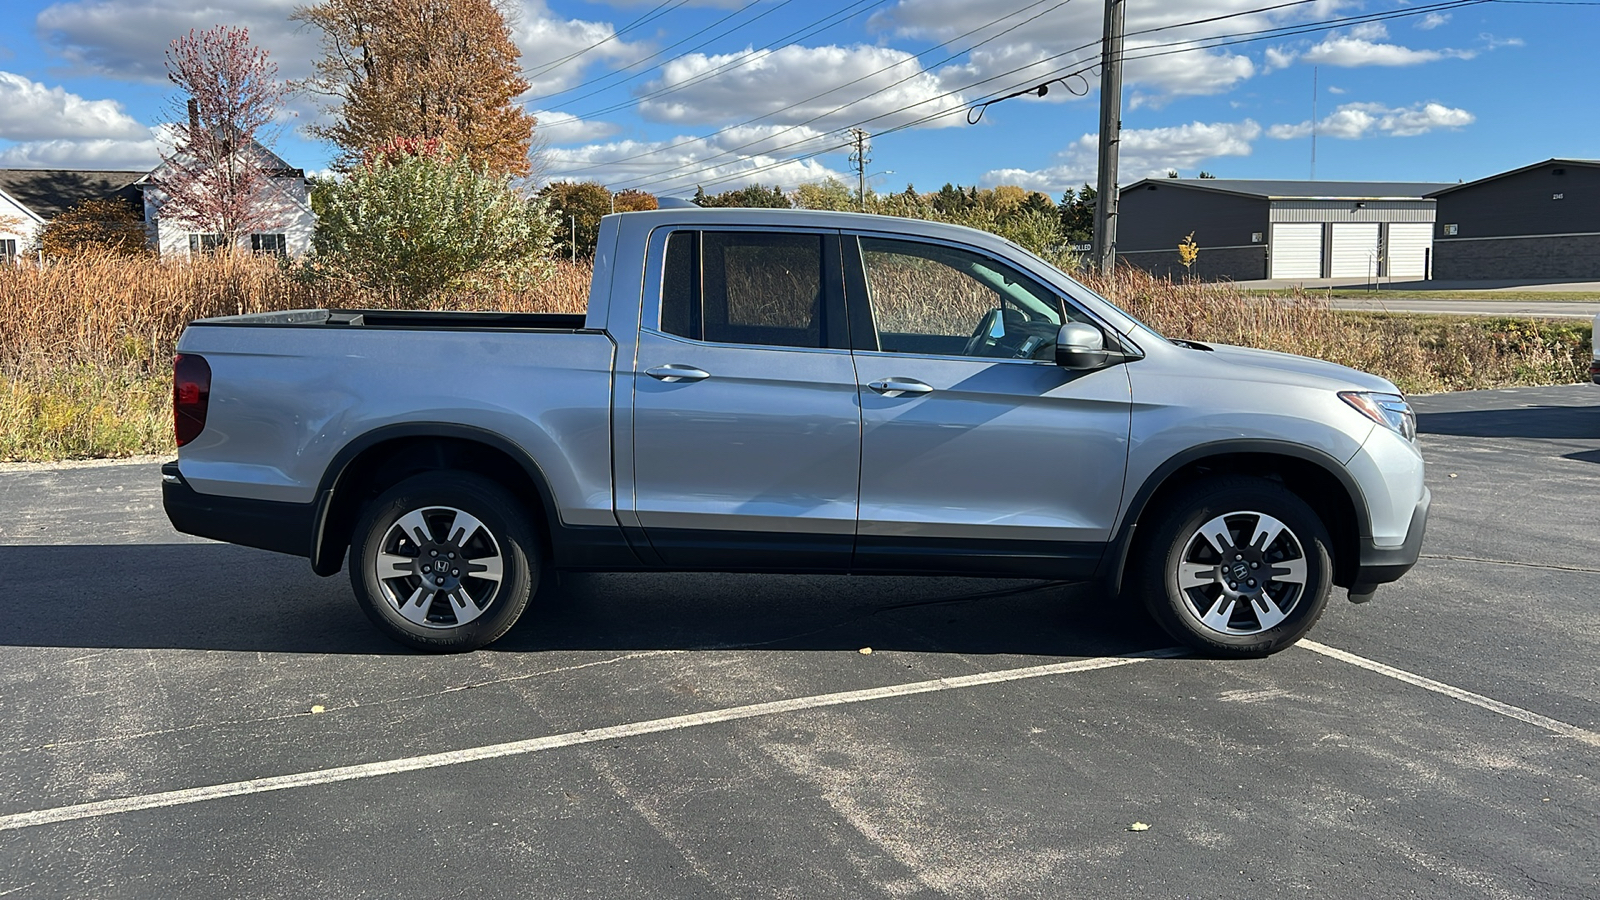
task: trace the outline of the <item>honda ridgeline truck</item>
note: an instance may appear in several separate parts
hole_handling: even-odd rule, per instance
[[[1390,381],[1331,363],[1265,351],[1167,339],[1024,249],[988,233],[928,222],[845,213],[740,209],[665,209],[603,218],[586,315],[314,310],[198,319],[182,334],[174,367],[178,460],[163,466],[165,511],[180,532],[306,557],[323,577],[347,567],[357,601],[379,629],[413,648],[455,652],[488,645],[512,627],[552,569],[966,575],[1094,581],[1107,596],[1144,604],[1173,636],[1214,655],[1262,655],[1292,644],[1313,626],[1336,584],[1360,603],[1417,561],[1430,500],[1411,407]]]

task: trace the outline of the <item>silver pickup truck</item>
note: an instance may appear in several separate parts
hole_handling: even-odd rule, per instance
[[[1411,408],[1391,382],[1334,364],[1270,352],[1166,339],[1027,251],[988,233],[928,222],[841,213],[731,209],[678,209],[610,215],[602,221],[587,315],[312,310],[196,320],[182,335],[174,367],[178,460],[163,467],[165,510],[181,532],[307,557],[320,576],[348,567],[356,599],[381,630],[412,647],[453,652],[485,646],[511,628],[551,569],[950,574],[1094,581],[1106,595],[1144,604],[1173,636],[1214,655],[1265,655],[1296,642],[1316,622],[1336,584],[1358,603],[1409,570],[1418,558],[1429,502]]]

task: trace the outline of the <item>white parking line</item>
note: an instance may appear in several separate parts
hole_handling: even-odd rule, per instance
[[[1159,658],[1188,656],[1186,649],[1171,648],[1119,657],[1105,657],[1014,669],[768,702],[447,752],[93,802],[0,816],[0,831],[113,815],[134,811],[198,803],[230,797],[362,779],[504,757],[530,754],[547,750],[738,720],[854,703],[1122,666]]]
[[[1600,733],[1595,732],[1535,713],[1512,705],[1403,670],[1336,648],[1303,638],[1298,646],[1329,657],[1496,713],[1600,748]]]

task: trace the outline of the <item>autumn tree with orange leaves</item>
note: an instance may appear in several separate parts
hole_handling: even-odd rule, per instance
[[[310,129],[341,148],[340,163],[347,166],[360,162],[370,149],[397,139],[433,139],[492,175],[528,175],[534,118],[512,101],[530,86],[519,74],[519,52],[495,0],[325,0],[295,9],[292,18],[320,29],[324,54],[305,86],[324,98],[334,121]]]

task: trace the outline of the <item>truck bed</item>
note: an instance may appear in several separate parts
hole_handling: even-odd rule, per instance
[[[198,326],[289,327],[330,327],[376,329],[564,331],[573,332],[585,330],[585,314],[494,312],[383,310],[309,309],[246,314],[200,319],[190,324]]]

